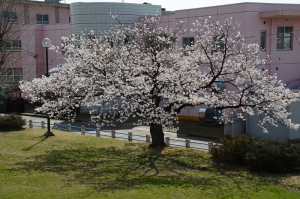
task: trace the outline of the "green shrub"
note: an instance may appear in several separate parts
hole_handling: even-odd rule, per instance
[[[237,136],[232,139],[226,139],[228,138],[221,139],[222,146],[214,146],[211,151],[212,159],[215,163],[219,164],[240,165],[244,165],[245,163],[245,159],[247,154],[248,148],[251,145],[255,142],[255,138],[246,134],[238,134]]]
[[[10,115],[0,115],[0,132],[3,131],[15,130],[19,130],[22,129],[22,125],[23,127],[26,123],[26,120],[24,119],[20,116],[12,114],[8,114]]]
[[[291,172],[300,170],[300,150],[298,147],[294,146],[287,142],[282,141],[278,141],[271,139],[265,139],[263,140],[258,140],[250,146],[249,145],[247,156],[245,160],[246,164],[251,170],[275,173],[284,172]]]
[[[300,151],[299,147],[292,145],[288,142],[278,141],[271,139],[256,140],[255,138],[245,134],[240,134],[232,139],[225,138],[221,140],[222,146],[214,146],[211,151],[212,159],[215,163],[220,164],[231,165],[246,166],[250,169],[254,171],[275,173],[300,171]]]

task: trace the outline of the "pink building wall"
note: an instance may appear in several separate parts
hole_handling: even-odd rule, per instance
[[[261,58],[267,58],[267,54],[271,56],[271,64],[261,67],[268,70],[270,75],[277,74],[278,78],[284,83],[291,87],[296,88],[300,87],[300,43],[297,42],[297,37],[300,37],[300,4],[277,4],[255,3],[238,3],[240,4],[235,4],[193,9],[175,11],[175,14],[171,15],[161,16],[161,19],[163,26],[174,27],[174,22],[176,23],[185,22],[184,29],[189,29],[193,27],[193,24],[199,17],[206,18],[210,16],[216,21],[224,21],[224,20],[232,17],[233,21],[241,24],[238,30],[245,36],[246,42],[253,43],[260,43],[260,32],[263,30],[267,31],[266,46],[266,50],[262,51]],[[292,50],[277,50],[277,27],[283,27],[293,27],[293,33]],[[192,109],[184,109],[180,114],[185,119],[190,119],[197,120],[199,107]],[[286,10],[286,15],[274,15],[269,16],[261,15],[261,13],[266,12],[279,11]],[[182,36],[185,37],[193,37],[192,33],[188,33]]]
[[[27,12],[29,21],[27,21],[31,24],[36,24],[36,14],[48,14],[49,18],[49,24],[65,23],[69,23],[70,9],[70,8],[69,4],[53,3],[49,3],[37,1],[27,1],[26,3],[18,5],[24,10],[24,13]]]
[[[70,24],[55,24],[51,25],[37,25],[36,24],[34,33],[35,35],[35,51],[37,56],[36,59],[36,77],[41,77],[41,76],[46,74],[46,50],[42,45],[42,40],[47,37],[51,40],[51,45],[56,46],[61,46],[61,37],[64,36],[70,36],[71,34],[71,29]],[[48,58],[49,70],[54,67],[55,67],[59,64],[61,64],[65,63],[64,55],[63,55],[53,50],[48,49]]]
[[[44,38],[47,37],[49,38],[54,46],[60,46],[62,36],[69,36],[71,33],[71,29],[69,21],[70,11],[69,4],[52,3],[40,2],[28,1],[28,3],[20,4],[18,9],[28,10],[27,25],[25,25],[23,30],[21,34],[21,37],[23,52],[22,52],[24,59],[22,59],[23,77],[24,80],[31,80],[36,77],[40,77],[46,74],[46,58],[45,49],[41,43]],[[52,50],[49,50],[48,58],[49,68],[50,69],[59,64],[64,62],[63,56],[60,54]],[[36,18],[36,14],[47,14],[49,19],[49,24],[37,24]],[[24,20],[26,23],[25,14],[24,16]]]

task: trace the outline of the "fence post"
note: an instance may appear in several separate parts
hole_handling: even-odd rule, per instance
[[[132,132],[128,132],[128,141],[132,141]]]
[[[213,143],[212,142],[208,142],[208,152],[210,153],[211,152],[213,147]]]
[[[100,128],[98,126],[96,129],[96,137],[100,137]]]
[[[33,120],[29,120],[29,128],[33,128],[32,121]]]
[[[58,130],[56,129],[58,129],[57,123],[54,123],[54,129]]]
[[[70,132],[71,130],[71,124],[68,124],[67,127],[67,131]]]
[[[81,125],[81,135],[85,135],[85,126],[83,125]]]
[[[44,129],[45,127],[45,122],[43,121],[41,121],[41,128]]]
[[[147,134],[146,137],[146,143],[150,143],[150,135]]]
[[[190,148],[190,141],[191,140],[187,139],[186,138],[185,143],[186,148]]]
[[[115,138],[115,130],[111,130],[111,134],[112,138]]]
[[[170,146],[170,138],[169,137],[165,137],[165,142],[167,146]]]

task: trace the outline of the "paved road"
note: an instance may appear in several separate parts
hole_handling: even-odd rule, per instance
[[[114,127],[100,127],[100,137],[111,137],[111,130],[115,130],[117,139],[128,140],[128,132],[132,132],[133,141],[137,141],[144,142],[146,141],[146,135],[150,134],[149,126],[135,126],[128,124],[121,124]],[[208,149],[208,142],[214,142],[213,139],[188,136],[187,134],[180,134],[173,132],[164,131],[165,137],[170,137],[170,145],[173,146],[185,147],[185,139],[190,139],[190,147],[195,149],[206,150]],[[81,126],[84,125],[85,127],[85,134],[87,135],[96,136],[96,126],[92,125],[88,122],[71,122],[60,120],[51,119],[50,123],[52,128],[56,122],[58,129],[66,131],[67,129],[67,125],[71,123],[71,132],[81,134]],[[22,115],[22,117],[28,121],[32,120],[34,128],[41,128],[41,121],[47,122],[46,118],[37,117],[33,116],[26,116]],[[47,123],[45,126],[47,127]],[[27,127],[28,123],[27,121]]]

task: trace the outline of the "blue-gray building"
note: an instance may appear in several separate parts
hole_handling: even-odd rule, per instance
[[[70,10],[71,8],[71,14],[70,18],[71,22],[71,30],[72,34],[79,34],[83,31],[87,30],[88,31],[92,30],[96,31],[106,31],[111,29],[111,27],[118,24],[116,20],[112,18],[111,14],[116,14],[122,19],[122,23],[128,26],[140,21],[140,17],[162,15],[162,10],[161,5],[153,5],[148,3],[140,4],[125,3],[109,2],[78,2],[74,3],[71,3]]]

